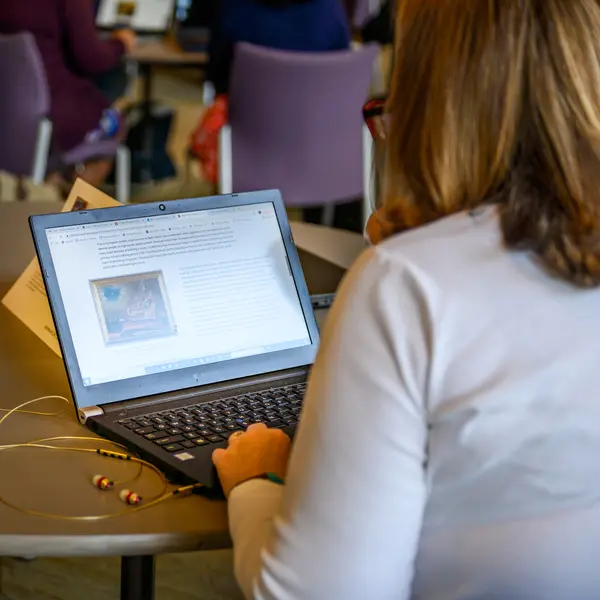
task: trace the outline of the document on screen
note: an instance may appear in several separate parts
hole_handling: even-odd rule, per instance
[[[60,349],[39,265],[37,258],[34,258],[2,300],[3,304],[57,354],[61,355]],[[78,179],[75,183],[63,208],[63,212],[119,206],[118,202],[82,180]]]
[[[76,356],[84,385],[94,385],[297,348],[311,344],[310,336],[275,209],[271,202],[198,210],[46,229],[46,234]]]

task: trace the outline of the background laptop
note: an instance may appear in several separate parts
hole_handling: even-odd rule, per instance
[[[299,414],[308,372],[317,351],[319,334],[280,192],[269,191],[30,217],[30,223],[76,408],[81,422],[99,434],[126,445],[160,468],[173,480],[214,483],[211,456],[215,447],[224,446],[230,433],[257,421],[292,432]]]
[[[109,31],[119,28],[130,28],[139,34],[164,35],[171,27],[175,14],[176,0],[99,0],[96,15],[96,24],[98,28]]]

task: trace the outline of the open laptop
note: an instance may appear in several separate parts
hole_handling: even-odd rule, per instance
[[[129,28],[142,35],[165,35],[171,27],[175,14],[176,0],[99,0],[96,15],[96,25],[100,29],[109,31],[120,28]]]
[[[30,224],[79,420],[100,435],[124,445],[161,469],[172,481],[215,483],[210,455],[216,447],[225,446],[230,434],[258,421],[293,433],[302,402],[308,372],[317,351],[319,336],[308,292],[281,197],[278,191],[266,191],[30,217]]]

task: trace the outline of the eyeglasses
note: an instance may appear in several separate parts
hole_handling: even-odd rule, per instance
[[[382,141],[386,139],[385,114],[385,108],[387,97],[381,96],[369,100],[365,103],[362,110],[363,114],[363,118],[372,136],[375,141]]]

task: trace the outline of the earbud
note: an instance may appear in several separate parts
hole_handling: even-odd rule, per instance
[[[133,506],[137,505],[141,503],[142,499],[139,495],[132,491],[128,490],[122,490],[119,495],[120,499],[126,504]]]
[[[97,488],[101,490],[108,490],[112,488],[115,483],[108,478],[102,475],[95,475],[92,480],[93,485]]]

